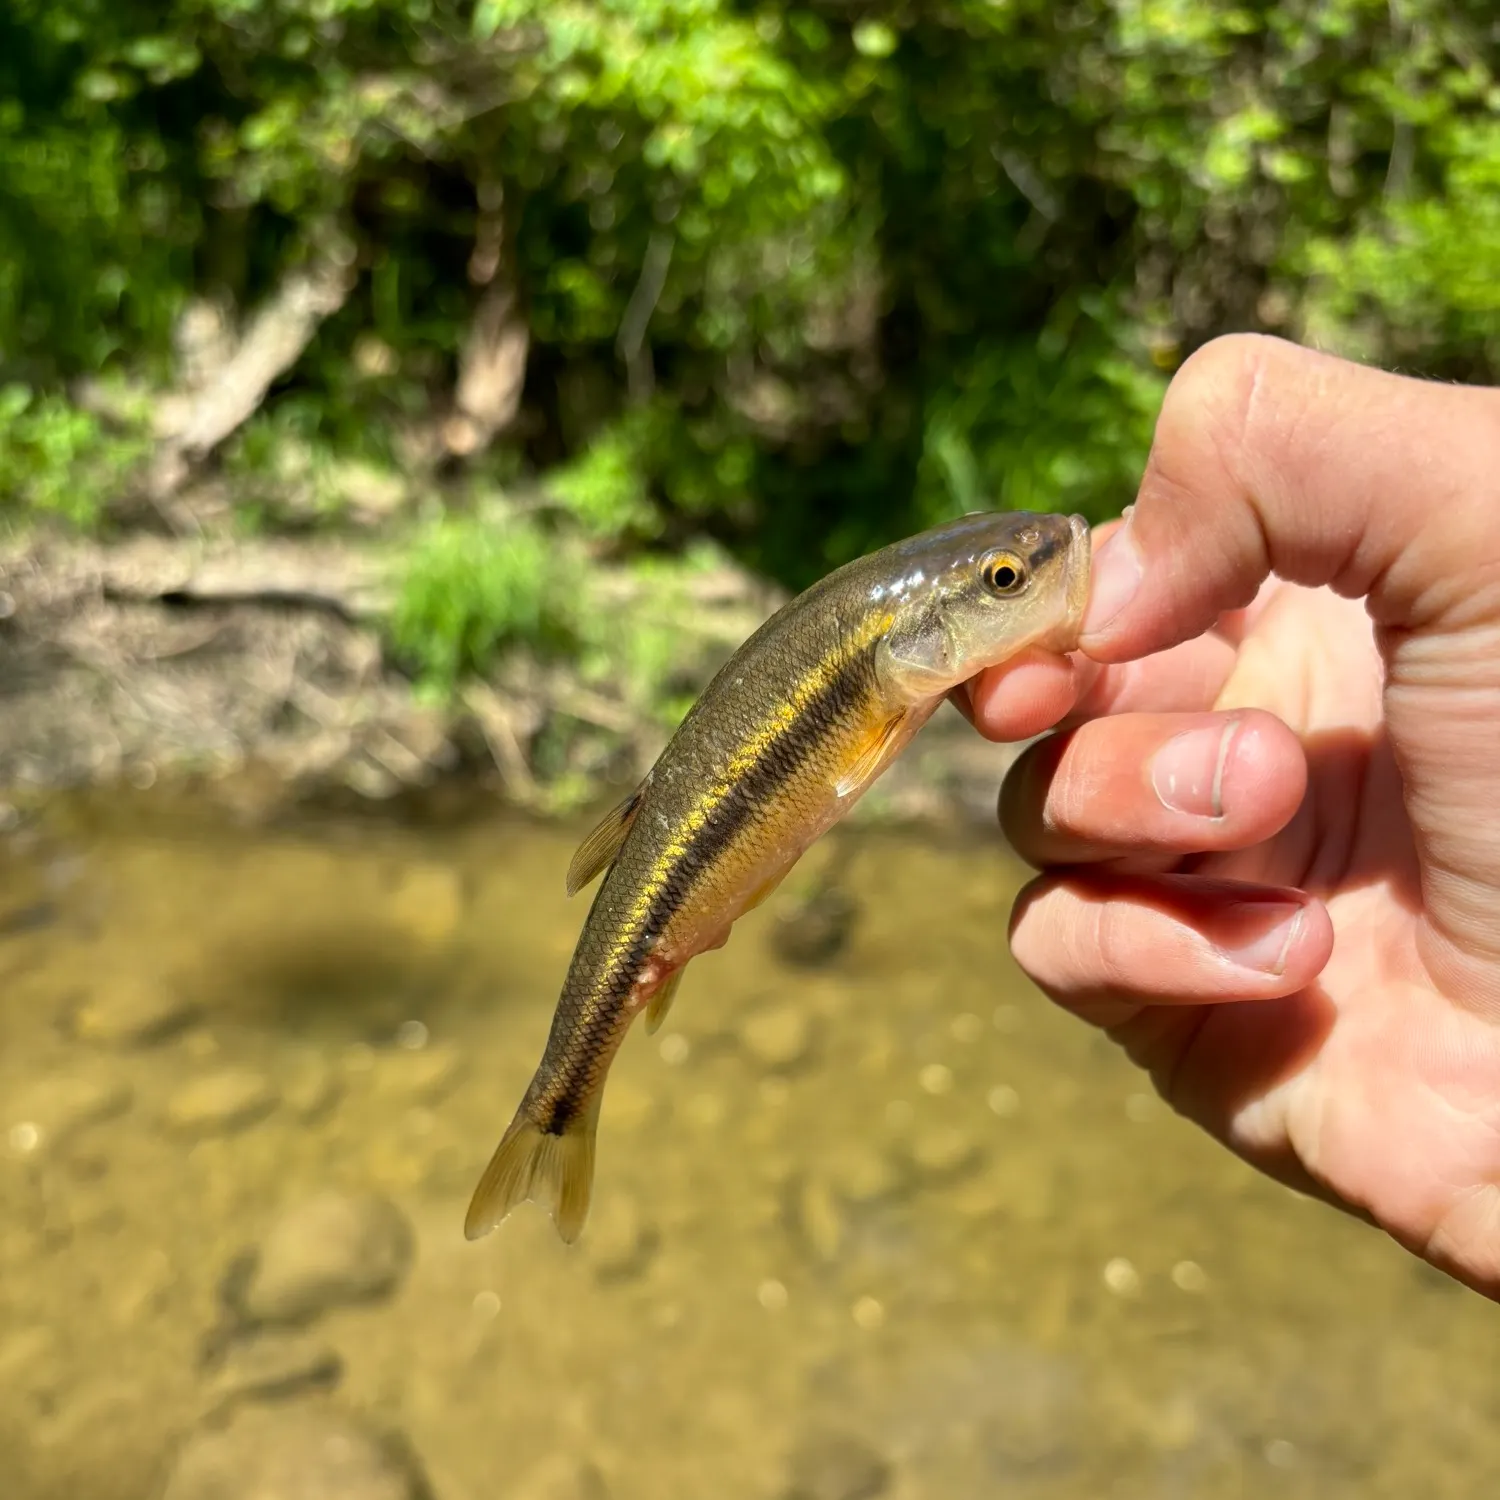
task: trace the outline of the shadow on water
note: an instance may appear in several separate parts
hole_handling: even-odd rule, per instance
[[[451,962],[414,946],[408,935],[371,917],[354,913],[345,924],[316,913],[288,921],[271,943],[240,935],[227,938],[206,960],[197,978],[200,990],[210,993],[213,1009],[251,1024],[321,1036],[359,1036],[372,1042],[391,1033],[402,1020],[425,1014],[433,996],[442,995],[451,982]]]
[[[630,1037],[605,1094],[594,1213],[572,1249],[530,1208],[475,1245],[460,1232],[469,1192],[535,1063],[586,902],[561,890],[575,832],[505,821],[327,822],[259,832],[180,814],[72,817],[62,809],[43,827],[0,836],[0,1458],[6,1500],[227,1500],[286,1491],[331,1500],[701,1500],[1176,1497],[1475,1495],[1500,1471],[1497,1311],[1418,1265],[1375,1233],[1254,1176],[1160,1106],[1107,1042],[1051,1011],[1014,968],[1004,944],[1006,914],[1025,873],[991,844],[845,830],[814,870],[740,925],[726,950],[696,960],[664,1032]]]

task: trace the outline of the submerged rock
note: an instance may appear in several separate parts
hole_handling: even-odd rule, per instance
[[[343,1086],[326,1058],[310,1048],[296,1052],[281,1071],[280,1093],[287,1106],[303,1121],[312,1121],[321,1117],[337,1103]]]
[[[794,1195],[792,1219],[795,1230],[807,1251],[818,1261],[830,1263],[837,1259],[846,1236],[845,1216],[836,1194],[825,1180],[816,1177],[803,1180]]]
[[[387,1199],[374,1195],[350,1196],[330,1190],[289,1210],[274,1224],[261,1245],[242,1290],[236,1291],[237,1310],[254,1323],[293,1323],[308,1320],[331,1306],[377,1300],[390,1294],[407,1274],[414,1252],[414,1236],[402,1212]]]
[[[427,1044],[418,1049],[405,1048],[376,1056],[373,1072],[373,1086],[384,1096],[399,1100],[420,1103],[436,1103],[449,1094],[462,1077],[463,1059],[458,1049],[450,1044]]]
[[[36,1079],[17,1093],[5,1110],[3,1125],[11,1152],[20,1155],[62,1144],[81,1130],[121,1114],[130,1106],[131,1089],[120,1080],[90,1074],[56,1074]]]
[[[603,1280],[625,1279],[643,1273],[658,1245],[657,1229],[643,1213],[637,1200],[628,1194],[616,1191],[609,1194],[595,1205],[582,1245],[596,1273]]]
[[[413,1462],[394,1443],[347,1415],[330,1409],[293,1408],[241,1407],[227,1427],[200,1430],[191,1436],[176,1455],[161,1500],[418,1500],[426,1490]]]
[[[167,1304],[173,1292],[181,1287],[181,1271],[161,1247],[153,1247],[132,1266],[116,1264],[112,1270],[113,1288],[112,1309],[117,1323],[127,1328],[154,1318]]]
[[[0,1399],[4,1400],[8,1410],[16,1411],[20,1397],[30,1401],[49,1402],[67,1387],[68,1368],[60,1338],[55,1328],[39,1324],[20,1328],[0,1338]]]
[[[792,1453],[788,1468],[788,1483],[784,1500],[873,1500],[888,1489],[891,1477],[890,1465],[867,1441],[851,1433],[833,1429],[818,1429],[805,1434]]]
[[[255,1122],[270,1112],[277,1102],[278,1094],[268,1079],[256,1071],[242,1068],[227,1068],[203,1075],[181,1086],[168,1102],[166,1112],[168,1122],[183,1133],[199,1137],[233,1132]]]
[[[846,1203],[858,1206],[879,1202],[892,1196],[901,1190],[904,1180],[903,1170],[888,1157],[872,1147],[851,1143],[832,1156],[827,1169],[831,1186]]]
[[[101,1046],[128,1048],[152,1044],[180,1031],[197,1017],[197,1007],[165,984],[123,976],[110,983],[83,1003],[73,1016],[72,1029],[79,1039]]]
[[[857,904],[849,893],[836,886],[829,886],[818,891],[801,903],[779,913],[771,934],[773,951],[786,963],[799,967],[815,967],[831,962],[847,945],[858,909]]]
[[[909,1154],[911,1165],[924,1183],[940,1183],[954,1180],[975,1169],[984,1158],[983,1147],[973,1135],[959,1127],[938,1126],[920,1132],[910,1143]]]
[[[601,1473],[593,1464],[565,1454],[554,1454],[542,1460],[526,1472],[515,1489],[508,1492],[511,1500],[608,1500],[608,1489]]]
[[[439,947],[450,941],[460,926],[464,916],[465,900],[462,880],[456,870],[437,864],[413,864],[402,869],[387,902],[387,920],[417,942],[429,947]]]
[[[790,1003],[752,1011],[745,1018],[737,1031],[741,1045],[753,1059],[767,1069],[780,1070],[792,1068],[807,1058],[813,1041],[813,1022],[803,1006]]]
[[[0,911],[0,938],[23,936],[50,927],[58,921],[61,913],[56,903],[46,899],[8,907]],[[3,817],[4,804],[0,804],[0,817]]]
[[[336,1385],[342,1373],[342,1358],[332,1346],[303,1333],[264,1330],[249,1338],[229,1345],[210,1383],[209,1392],[212,1406],[223,1407],[243,1398],[273,1399],[314,1388],[329,1389]]]

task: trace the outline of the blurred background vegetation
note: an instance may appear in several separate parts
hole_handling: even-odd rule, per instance
[[[390,638],[430,683],[451,686],[510,637],[588,645],[577,580],[620,559],[648,569],[711,544],[793,588],[878,542],[979,504],[1114,512],[1130,498],[1169,373],[1196,345],[1225,330],[1263,328],[1413,371],[1488,382],[1500,361],[1500,12],[1486,0],[340,0],[12,0],[0,13],[0,519],[99,534],[184,524],[183,499],[211,480],[221,525],[299,535],[374,528],[398,539],[403,573]]]

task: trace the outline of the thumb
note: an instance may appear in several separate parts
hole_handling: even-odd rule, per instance
[[[1202,633],[1222,612],[1249,605],[1267,574],[1365,599],[1386,660],[1385,715],[1421,860],[1426,921],[1423,955],[1450,993],[1500,1006],[1500,621],[1500,392],[1393,376],[1263,336],[1236,335],[1215,340],[1186,362],[1169,387],[1140,494],[1129,518],[1099,553],[1081,647],[1096,660],[1118,663],[1164,649]]]

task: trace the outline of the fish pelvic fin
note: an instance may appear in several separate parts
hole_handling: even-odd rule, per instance
[[[666,978],[649,1000],[645,1014],[644,1027],[647,1034],[651,1035],[657,1032],[668,1014],[685,971],[686,964]]]
[[[577,1240],[587,1216],[591,1195],[600,1100],[599,1096],[559,1133],[547,1131],[530,1118],[523,1105],[500,1141],[474,1193],[465,1221],[465,1238],[476,1240],[497,1227],[518,1203],[531,1198],[549,1211],[559,1235],[568,1245]]]
[[[632,793],[611,809],[587,835],[574,854],[567,873],[566,888],[570,897],[588,885],[615,860],[643,801],[647,783],[643,782]]]
[[[746,902],[741,915],[747,915],[765,903],[777,890],[795,866],[795,860],[783,869],[775,873],[753,892]]]

